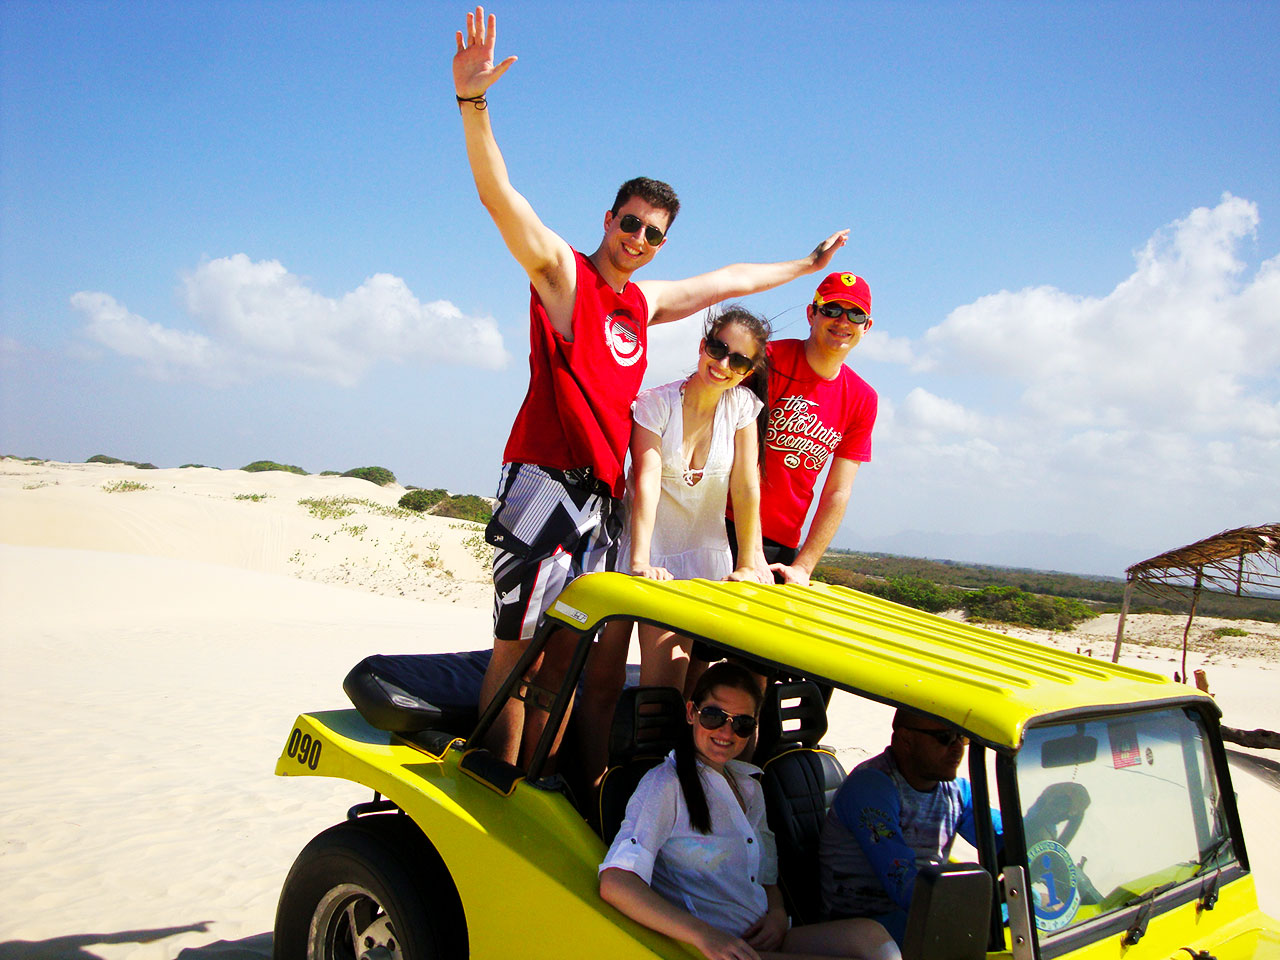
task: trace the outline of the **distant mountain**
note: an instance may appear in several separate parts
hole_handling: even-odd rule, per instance
[[[852,538],[851,542],[834,544],[837,548],[1046,571],[1122,578],[1126,568],[1150,555],[1087,535],[1060,535],[1044,533],[954,534],[909,530],[886,536]]]

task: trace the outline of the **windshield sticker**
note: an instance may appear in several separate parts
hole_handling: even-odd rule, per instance
[[[1132,766],[1139,766],[1142,762],[1142,756],[1139,746],[1136,726],[1132,723],[1124,723],[1114,722],[1108,725],[1108,731],[1114,768],[1119,769]]]
[[[1081,904],[1081,897],[1077,871],[1066,848],[1052,840],[1042,840],[1028,849],[1029,874],[1036,924],[1039,929],[1048,932],[1060,930],[1072,922]]]

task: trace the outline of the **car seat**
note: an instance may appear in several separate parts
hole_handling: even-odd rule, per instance
[[[788,912],[795,923],[811,923],[821,918],[821,900],[818,853],[820,836],[826,813],[846,774],[832,750],[818,743],[827,730],[826,707],[820,687],[810,680],[775,683],[767,690],[761,713],[755,761],[765,771],[762,782],[770,827],[776,836],[779,861],[779,884]]]
[[[644,774],[662,760],[674,748],[686,725],[684,700],[680,692],[671,687],[626,687],[619,699],[610,730],[608,767],[600,785],[598,797],[598,828],[606,844],[610,844],[624,817],[627,804]]]

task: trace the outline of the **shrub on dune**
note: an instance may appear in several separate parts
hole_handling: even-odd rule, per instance
[[[492,518],[492,508],[488,500],[475,495],[465,494],[451,497],[439,503],[433,511],[434,515],[486,523]]]
[[[287,465],[267,460],[259,460],[240,468],[246,472],[255,472],[278,471],[288,472],[304,476],[308,475],[307,471],[302,468],[295,465]]]
[[[399,507],[419,512],[426,511],[449,496],[445,489],[412,489],[405,493],[398,502]]]
[[[146,462],[127,461],[102,454],[98,454],[89,458],[84,462],[89,463],[118,464],[129,465],[139,469],[155,470],[159,468],[152,463]]]
[[[353,477],[365,480],[380,486],[385,486],[396,482],[395,476],[389,469],[379,466],[357,467],[342,474],[345,477]]]

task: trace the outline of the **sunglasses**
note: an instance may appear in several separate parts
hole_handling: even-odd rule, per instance
[[[739,353],[731,352],[727,343],[709,334],[704,341],[705,349],[708,356],[717,361],[728,358],[729,367],[735,373],[745,375],[749,373],[754,369],[756,364],[754,360]]]
[[[755,730],[757,726],[757,720],[753,715],[747,714],[731,715],[718,706],[708,705],[698,710],[698,718],[702,727],[709,730],[716,730],[729,723],[734,734],[739,737],[744,738],[749,737]]]
[[[824,316],[833,319],[844,317],[854,324],[861,325],[870,321],[871,317],[859,308],[854,307],[846,308],[834,303],[827,303],[819,305],[815,304],[817,311]]]
[[[644,228],[644,236],[649,245],[656,247],[661,245],[665,238],[664,233],[654,226],[646,224],[638,217],[632,214],[624,214],[619,221],[620,228],[624,234],[634,234],[643,224]]]
[[[943,747],[950,747],[957,743],[968,743],[968,737],[960,731],[928,729],[912,727],[903,727],[903,729],[917,732],[929,737]]]

